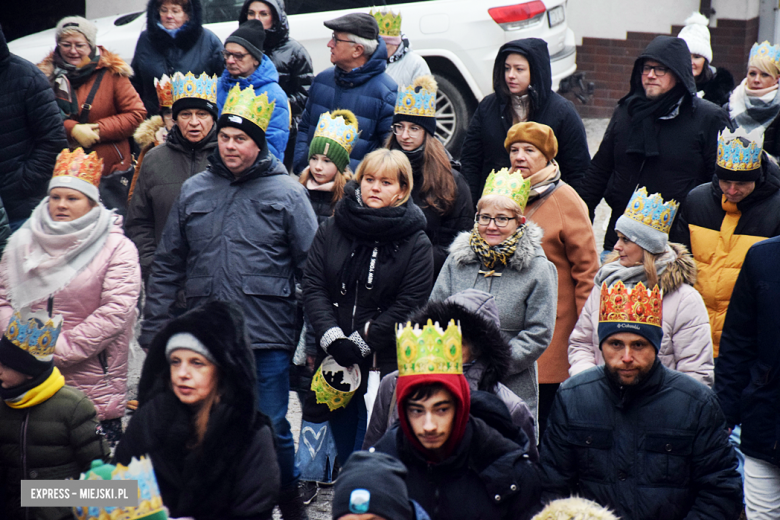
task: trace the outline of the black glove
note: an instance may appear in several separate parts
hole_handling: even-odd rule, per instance
[[[332,356],[339,365],[346,368],[358,363],[363,359],[361,352],[357,345],[347,338],[342,338],[334,341],[327,349],[327,353]]]

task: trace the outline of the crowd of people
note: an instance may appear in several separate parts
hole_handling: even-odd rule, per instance
[[[657,36],[636,59],[627,89],[591,162],[583,122],[570,102],[554,92],[547,43],[534,38],[511,41],[496,50],[492,92],[477,107],[457,161],[436,137],[437,82],[401,30],[401,15],[384,9],[326,20],[332,66],[315,75],[307,50],[289,36],[289,22],[281,0],[245,0],[235,31],[222,42],[204,26],[201,0],[151,0],[131,65],[100,45],[95,24],[75,15],[58,22],[52,52],[36,66],[10,53],[0,31],[0,327],[0,508],[3,518],[271,519],[276,507],[284,520],[304,519],[320,485],[334,485],[333,520],[489,519],[764,519],[780,517],[778,303],[780,243],[780,171],[776,158],[780,46],[758,42],[751,48],[745,79],[737,86],[729,70],[714,67],[706,18],[695,12],[677,37]],[[127,478],[130,473],[144,480],[138,508],[21,508],[22,479]],[[128,401],[128,354],[134,337],[146,353],[136,399]],[[612,210],[603,249],[596,241],[591,220],[602,197]],[[298,450],[287,418],[290,390],[296,390],[303,410]]]

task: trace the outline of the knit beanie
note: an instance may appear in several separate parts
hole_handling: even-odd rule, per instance
[[[216,364],[215,358],[209,350],[208,347],[192,334],[187,332],[180,332],[171,336],[166,344],[165,353],[169,361],[172,354],[175,350],[182,349],[188,350],[200,354],[212,363]]]
[[[252,19],[245,22],[225,40],[225,44],[230,43],[235,43],[244,47],[254,58],[260,62],[264,59],[262,50],[266,35],[262,22],[256,19]]]
[[[406,481],[407,470],[403,464],[392,456],[383,453],[366,451],[356,451],[350,456],[334,486],[334,494],[332,504],[332,518],[337,519],[348,514],[372,514],[388,520],[410,520],[414,518],[412,505],[408,497]]]
[[[392,124],[405,121],[418,125],[426,130],[430,136],[434,136],[436,131],[436,95],[438,86],[432,75],[426,75],[415,78],[411,86],[405,87],[399,86]]]
[[[59,21],[56,27],[55,38],[58,43],[65,31],[76,31],[84,35],[90,46],[93,51],[96,47],[96,42],[97,26],[89,20],[79,16],[70,16],[64,18]]]
[[[624,212],[615,224],[615,230],[623,234],[631,241],[653,254],[659,254],[665,251],[668,241],[668,236],[671,226],[679,208],[679,204],[673,200],[665,202],[659,193],[648,195],[646,188],[642,187],[634,192]]]
[[[509,152],[512,144],[519,142],[525,142],[533,145],[540,150],[549,162],[557,155],[558,149],[558,141],[552,129],[546,125],[534,122],[522,122],[512,126],[509,130],[506,138],[504,144],[506,151]]]
[[[682,39],[687,43],[690,53],[699,55],[705,58],[709,64],[712,62],[713,56],[710,40],[710,33],[708,28],[709,20],[700,13],[695,12],[685,20],[685,25],[677,36]]]
[[[532,520],[620,520],[610,510],[595,502],[579,497],[574,496],[567,498],[555,500],[549,503],[542,511],[532,518]]]
[[[355,115],[349,110],[336,110],[331,113],[327,112],[320,115],[319,121],[310,145],[308,159],[317,154],[325,155],[335,164],[339,172],[343,173],[349,164],[351,151],[358,137],[358,121]]]

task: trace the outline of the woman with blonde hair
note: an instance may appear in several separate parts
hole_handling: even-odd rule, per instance
[[[304,303],[307,320],[311,324],[317,345],[316,367],[326,361],[360,374],[360,384],[346,405],[328,406],[322,391],[317,391],[304,405],[304,415],[318,414],[330,422],[340,461],[346,461],[352,451],[361,449],[366,429],[367,413],[363,398],[372,363],[385,375],[397,368],[394,327],[396,323],[404,321],[411,311],[426,302],[433,282],[433,258],[431,244],[425,233],[425,216],[410,198],[414,182],[410,163],[401,151],[379,149],[366,155],[357,169],[356,178],[345,185],[345,196],[336,206],[334,216],[321,225],[310,248],[303,278]]]

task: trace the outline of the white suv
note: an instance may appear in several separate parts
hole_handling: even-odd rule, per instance
[[[426,59],[439,84],[437,107],[437,134],[451,151],[458,152],[472,114],[479,100],[492,91],[492,68],[498,48],[510,40],[532,37],[544,39],[548,44],[552,65],[553,88],[557,89],[560,81],[576,72],[576,51],[574,34],[568,27],[565,0],[437,0],[388,0],[382,4],[403,15],[402,31],[409,38],[413,49]],[[302,43],[312,56],[315,74],[330,66],[327,44],[331,33],[321,22],[355,11],[366,12],[378,3],[374,0],[288,0],[286,5],[292,37]],[[98,43],[117,53],[130,63],[138,36],[146,26],[145,11],[94,20],[98,27]],[[237,17],[244,0],[202,0],[205,25],[223,40],[235,30]],[[10,51],[37,64],[54,46],[54,29],[15,40],[9,44]]]

